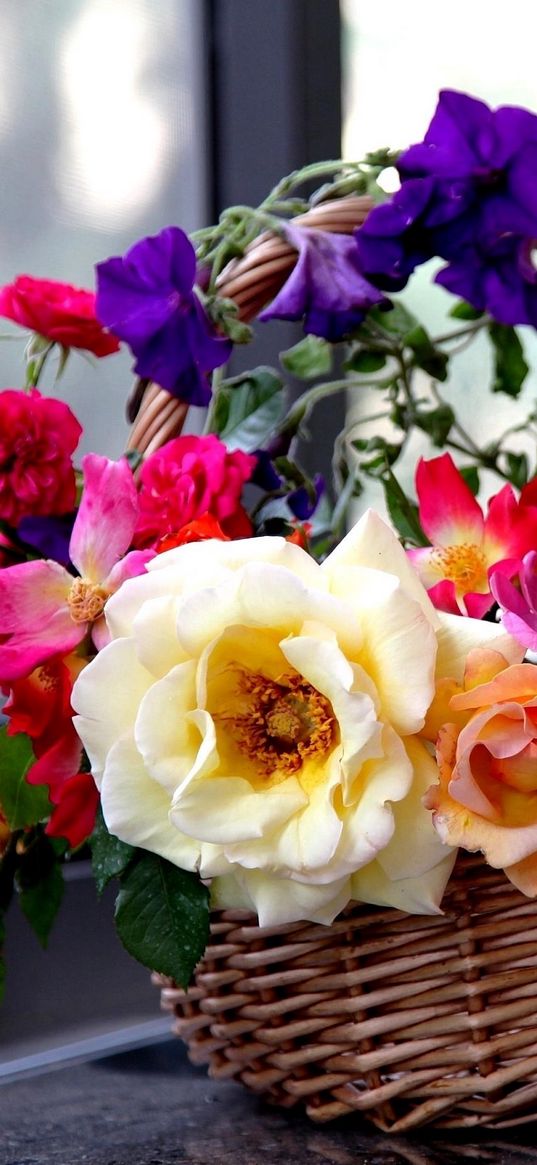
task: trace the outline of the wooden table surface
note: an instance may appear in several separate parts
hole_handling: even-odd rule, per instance
[[[384,1136],[354,1117],[318,1127],[296,1111],[281,1111],[267,1106],[237,1085],[210,1082],[201,1070],[190,1067],[179,1041],[169,1040],[156,1045],[97,1061],[67,1067],[0,1086],[0,1165],[453,1165],[464,1160],[479,1165],[537,1165],[537,1125],[502,1133],[415,1133],[409,1138]]]

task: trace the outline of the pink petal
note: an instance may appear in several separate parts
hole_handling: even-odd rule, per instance
[[[442,572],[438,565],[438,556],[435,547],[425,547],[421,548],[407,548],[406,553],[407,557],[418,574],[420,579],[427,590],[443,578]]]
[[[103,582],[117,562],[128,549],[131,543],[137,519],[138,509],[137,491],[129,465],[125,459],[115,462],[95,454],[89,454],[83,459],[84,487],[81,504],[73,529],[70,545],[71,560],[84,578],[94,582]]]
[[[493,604],[494,600],[492,595],[488,592],[483,593],[469,592],[464,595],[464,602],[468,616],[477,619],[482,619],[485,614],[489,611]]]
[[[443,611],[461,616],[463,613],[457,601],[454,581],[445,579],[435,585],[428,590],[429,597],[436,608]]]
[[[420,459],[416,473],[416,489],[419,502],[419,518],[422,529],[432,543],[445,547],[466,543],[480,545],[483,538],[484,520],[481,508],[456,467],[450,455],[446,454],[428,461]]]
[[[489,564],[508,557],[519,558],[537,545],[537,508],[533,506],[524,506],[519,504],[510,485],[506,484],[489,502],[489,509],[485,522],[484,549]]]
[[[20,564],[0,571],[0,638],[5,639],[0,645],[0,678],[4,681],[11,681],[27,675],[37,666],[53,655],[66,653],[74,648],[84,636],[87,625],[73,622],[66,602],[73,580],[64,568],[52,561],[36,561]]]
[[[147,563],[157,555],[155,549],[146,549],[144,550],[136,550],[130,552],[115,565],[106,580],[106,586],[110,593],[115,592],[126,579],[138,576],[145,573]]]

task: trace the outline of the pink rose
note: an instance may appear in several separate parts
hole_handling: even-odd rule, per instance
[[[0,315],[44,337],[65,347],[81,348],[92,353],[97,357],[103,357],[119,350],[119,341],[105,330],[95,316],[95,293],[59,282],[20,275],[12,283],[0,289]]]
[[[72,456],[82,433],[82,427],[68,406],[59,400],[43,396],[35,389],[28,393],[13,388],[0,392],[0,518],[15,527],[25,517],[66,513],[74,507],[76,490]]]
[[[202,436],[181,436],[171,441],[146,459],[140,473],[139,515],[134,544],[148,547],[167,534],[176,533],[189,523],[206,515],[210,515],[217,519],[223,533],[230,538],[248,537],[253,529],[240,501],[242,489],[256,466],[256,457],[239,451],[230,452],[216,435]]]

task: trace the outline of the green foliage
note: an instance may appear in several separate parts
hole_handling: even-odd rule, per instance
[[[28,771],[35,760],[30,740],[25,734],[8,735],[4,725],[0,730],[0,778],[1,802],[4,814],[11,830],[21,829],[37,823],[48,815],[50,808],[46,787],[39,785],[35,786],[28,784],[26,778]]]
[[[41,826],[23,836],[17,849],[19,850],[15,880],[18,889],[21,908],[42,945],[46,946],[49,933],[62,899],[64,886],[61,864],[61,854],[43,831]]]
[[[355,347],[344,364],[344,370],[366,375],[374,373],[381,370],[386,365],[386,355],[382,351],[369,348],[359,347]]]
[[[464,480],[471,490],[475,497],[478,495],[480,488],[480,484],[478,468],[475,466],[467,466],[458,468]]]
[[[274,431],[282,415],[284,406],[284,384],[271,368],[260,367],[252,371],[224,381],[220,387],[214,399],[207,431],[217,434],[230,450],[241,449],[246,452],[252,452],[263,445]]]
[[[430,337],[423,326],[419,324],[404,334],[405,345],[413,352],[413,364],[427,373],[436,380],[442,382],[447,380],[449,359],[448,355],[435,346]]]
[[[408,499],[402,488],[391,470],[387,470],[382,477],[382,481],[387,509],[391,520],[404,542],[417,546],[425,546],[430,545],[421,528],[419,520],[418,507]]]
[[[387,467],[396,461],[401,451],[401,444],[390,443],[380,435],[365,439],[356,439],[352,441],[352,445],[359,453],[366,453],[371,455],[360,461],[360,468],[370,476],[377,477],[381,476]]]
[[[326,375],[331,371],[333,359],[333,346],[320,337],[309,334],[291,348],[280,354],[280,360],[284,369],[293,375],[301,379],[311,379]]]
[[[445,403],[432,409],[421,409],[414,415],[414,424],[429,435],[433,444],[437,447],[443,448],[455,420],[455,415],[452,408]]]
[[[207,889],[195,874],[181,870],[162,858],[150,853],[140,852],[124,873],[116,905],[116,922],[118,933],[126,949],[145,966],[171,977],[184,988],[188,986],[194,969],[203,953],[209,937],[209,895]]]
[[[529,468],[528,459],[525,453],[506,452],[505,455],[508,475],[511,482],[514,486],[520,489],[527,483],[529,476]]]
[[[492,392],[502,392],[514,398],[518,397],[529,369],[528,365],[524,357],[523,348],[517,333],[513,327],[492,322],[487,329],[494,349],[494,378],[492,386]]]
[[[455,304],[455,305],[448,313],[451,318],[453,318],[465,321],[475,321],[480,319],[483,317],[484,313],[462,300]]]
[[[46,949],[50,932],[62,900],[64,891],[64,884],[62,868],[57,860],[49,868],[47,873],[32,885],[27,885],[20,893],[19,900],[21,908],[42,946]]]
[[[98,893],[102,894],[107,884],[114,878],[122,875],[136,852],[134,847],[120,840],[114,835],[109,833],[99,806],[93,833],[90,839],[90,845],[92,853],[92,869]]]

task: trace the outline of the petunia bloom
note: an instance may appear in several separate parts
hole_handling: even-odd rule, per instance
[[[516,574],[523,556],[530,547],[537,545],[537,506],[525,504],[526,494],[518,501],[510,485],[506,485],[490,500],[486,516],[448,453],[436,458],[419,461],[416,474],[416,491],[418,496],[420,526],[432,543],[430,547],[406,550],[408,555],[435,606],[445,610],[482,618],[494,603],[490,585],[491,572],[498,570],[507,575]]]
[[[0,316],[7,318],[49,340],[67,348],[72,347],[85,350],[98,357],[103,357],[118,351],[119,344],[116,338],[105,331],[97,319],[95,311],[95,293],[60,282],[36,278],[26,275],[20,275],[10,284],[0,289]]]
[[[57,562],[49,560],[28,561],[0,571],[0,683],[9,682],[27,675],[55,655],[64,655],[73,651],[89,633],[99,648],[106,639],[103,611],[108,598],[127,577],[141,573],[154,552],[149,550],[126,552],[131,544],[137,517],[137,494],[131,471],[126,460],[114,462],[90,453],[83,460],[84,492],[70,541],[70,557],[80,576],[76,578]]]
[[[358,258],[356,243],[353,237],[310,228],[296,227],[286,224],[285,237],[298,252],[298,259],[291,274],[273,301],[259,315],[260,320],[280,319],[293,320],[304,319],[304,331],[336,343],[350,333],[362,322],[368,310],[375,305],[388,306],[388,302],[382,294],[365,279]]]
[[[396,538],[376,514],[368,514],[320,566],[299,547],[278,537],[193,543],[154,558],[145,575],[127,582],[109,601],[106,615],[112,641],[81,673],[73,692],[76,721],[100,789],[104,816],[111,833],[211,879],[215,903],[255,908],[263,926],[301,918],[330,922],[352,896],[435,913],[455,856],[441,845],[420,799],[435,776],[435,763],[418,737],[435,690],[435,671],[449,670],[476,643],[511,642],[494,624],[458,619],[436,614]]]
[[[402,289],[414,267],[435,254],[449,261],[437,274],[434,280],[504,324],[536,323],[537,317],[533,255],[537,228],[537,116],[517,107],[501,107],[492,111],[485,103],[458,91],[443,90],[424,140],[403,152],[397,163],[402,182],[401,187],[389,202],[373,209],[362,228],[356,234],[362,270],[379,286],[392,290]]]
[[[504,870],[507,876],[520,890],[531,896],[537,896],[537,669],[532,663],[509,664],[503,655],[493,650],[477,651],[469,653],[463,683],[453,683],[451,696],[444,710],[431,708],[437,719],[444,720],[437,737],[439,780],[427,793],[425,805],[432,810],[435,827],[444,842],[473,851],[482,851],[489,865]]]
[[[231,350],[230,342],[216,333],[195,290],[196,255],[188,236],[179,228],[170,226],[155,236],[144,238],[133,246],[124,257],[113,257],[97,265],[97,313],[99,318],[116,336],[127,342],[136,359],[134,370],[140,377],[150,379],[174,395],[194,405],[206,405],[210,398],[208,374],[228,360]]]
[[[217,436],[211,434],[204,436],[181,436],[167,443],[148,457],[142,465],[139,474],[139,511],[135,534],[135,544],[139,547],[155,546],[164,536],[180,534],[182,528],[196,520],[209,515],[216,519],[224,535],[233,538],[248,536],[252,531],[251,523],[241,503],[241,496],[244,485],[250,478],[256,465],[256,456],[239,450],[230,451]]]
[[[63,514],[72,509],[75,501],[76,484],[72,457],[82,433],[82,427],[68,406],[59,400],[43,396],[34,388],[28,393],[19,390],[8,389],[0,392],[0,518],[15,528],[25,517]]]
[[[502,611],[502,624],[523,646],[532,651],[537,651],[537,552],[533,550],[524,555],[518,575],[520,590],[515,586],[511,580],[499,573],[491,577],[491,590]]]
[[[405,287],[409,277],[416,267],[438,253],[439,242],[436,232],[428,226],[428,217],[434,204],[437,185],[433,180],[418,180],[405,182],[390,200],[373,208],[362,225],[354,233],[359,261],[363,274],[376,285],[391,292],[396,292]]]

